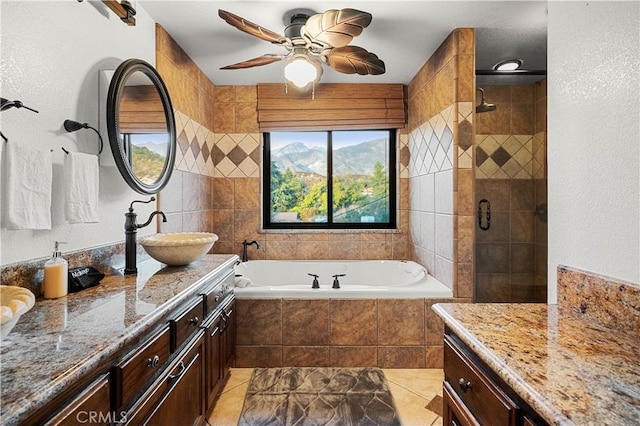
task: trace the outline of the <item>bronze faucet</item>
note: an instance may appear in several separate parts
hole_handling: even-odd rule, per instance
[[[150,224],[154,217],[159,214],[162,216],[163,222],[167,222],[165,214],[161,211],[156,211],[152,212],[147,221],[141,225],[136,223],[137,213],[134,212],[133,207],[133,203],[148,203],[155,201],[155,197],[151,197],[148,201],[136,200],[131,203],[127,213],[125,213],[125,267],[124,274],[137,274],[137,267],[136,263],[137,251],[136,246],[137,230],[145,227]]]
[[[247,248],[247,246],[254,245],[256,246],[256,249],[259,249],[259,245],[257,241],[254,240],[250,242],[247,242],[247,240],[244,240],[242,244],[243,244],[242,258],[242,262],[244,262],[248,261]]]

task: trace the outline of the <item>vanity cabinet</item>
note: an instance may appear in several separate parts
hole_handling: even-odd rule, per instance
[[[443,425],[459,426],[484,425],[498,426],[547,425],[526,403],[487,366],[478,357],[461,339],[447,327],[444,336],[444,344]]]
[[[121,422],[130,425],[201,425],[205,423],[206,410],[205,399],[205,364],[204,333],[200,330],[163,373],[146,391],[136,402],[121,420]]]
[[[83,423],[90,423],[96,425],[109,425],[115,420],[114,413],[110,411],[110,397],[109,376],[104,374],[82,392],[70,403],[46,423],[46,425],[59,426],[72,426]]]
[[[229,370],[235,360],[235,316],[234,312],[235,300],[232,290],[236,279],[232,270],[228,275],[222,278],[218,284],[205,290],[202,294],[204,302],[205,318],[202,326],[204,330],[206,364],[205,373],[206,400],[210,413],[213,409],[215,401],[218,394],[228,376]]]
[[[133,403],[135,398],[141,393],[154,377],[158,376],[169,360],[170,356],[170,329],[168,325],[160,330],[157,334],[149,339],[139,348],[137,348],[113,369],[115,396],[114,394],[116,412],[127,407]]]
[[[143,325],[144,330],[133,338],[129,336],[107,344],[120,347],[98,360],[77,379],[68,383],[65,388],[23,419],[11,424],[30,425],[124,424],[135,425],[204,425],[208,414],[213,410],[215,401],[235,361],[235,309],[233,257],[215,275],[205,270],[194,286],[177,287],[182,290],[188,289],[188,296],[176,290],[180,302],[169,296],[163,303],[172,303],[171,307],[159,305],[152,321]],[[177,278],[168,281],[182,284],[180,271],[176,269]],[[86,358],[98,359],[97,352],[84,354]]]

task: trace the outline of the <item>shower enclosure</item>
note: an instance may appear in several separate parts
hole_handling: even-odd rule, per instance
[[[532,84],[518,85],[478,85],[476,94],[475,135],[475,192],[477,211],[475,235],[475,293],[474,298],[476,302],[545,302],[547,289],[547,231],[546,210],[547,206],[546,151],[546,120],[547,90],[546,79]]]

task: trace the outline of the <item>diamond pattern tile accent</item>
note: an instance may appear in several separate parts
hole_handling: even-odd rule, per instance
[[[190,144],[185,132],[184,131],[177,131],[177,144],[182,154],[186,153],[190,146]]]
[[[196,138],[194,138],[191,142],[190,147],[194,158],[198,158],[200,154],[201,148],[201,147]]]
[[[488,154],[484,151],[482,147],[477,147],[476,150],[476,166],[479,167],[489,158]]]
[[[492,178],[531,179],[537,175],[544,176],[544,167],[539,160],[541,155],[536,152],[539,141],[533,135],[476,135],[476,178]],[[538,148],[542,153],[544,157],[544,148]]]
[[[459,147],[458,150],[458,168],[461,169],[471,169],[473,166],[473,159],[471,154],[472,150],[463,150],[463,149]]]
[[[499,167],[503,167],[511,158],[511,157],[507,151],[502,147],[498,147],[490,156],[492,160],[494,160]]]
[[[237,166],[241,164],[248,156],[246,152],[238,145],[237,145],[227,154],[227,158],[228,158]]]
[[[407,163],[407,177],[414,177],[445,170],[452,169],[456,152],[453,129],[454,125],[455,109],[452,105],[419,126],[408,135],[408,161],[404,161],[402,147],[400,153],[401,167]]]

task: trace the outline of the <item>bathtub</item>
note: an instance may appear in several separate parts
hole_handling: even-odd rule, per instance
[[[341,261],[337,260],[317,261],[304,261],[256,260],[241,263],[235,267],[236,279],[235,295],[240,299],[296,298],[301,299],[329,298],[334,299],[358,298],[367,299],[400,298],[452,298],[452,291],[431,275],[420,265],[414,262],[408,262],[387,260]],[[335,274],[345,274],[339,278],[340,289],[331,288]],[[307,274],[318,274],[319,289],[312,289],[313,277]]]

